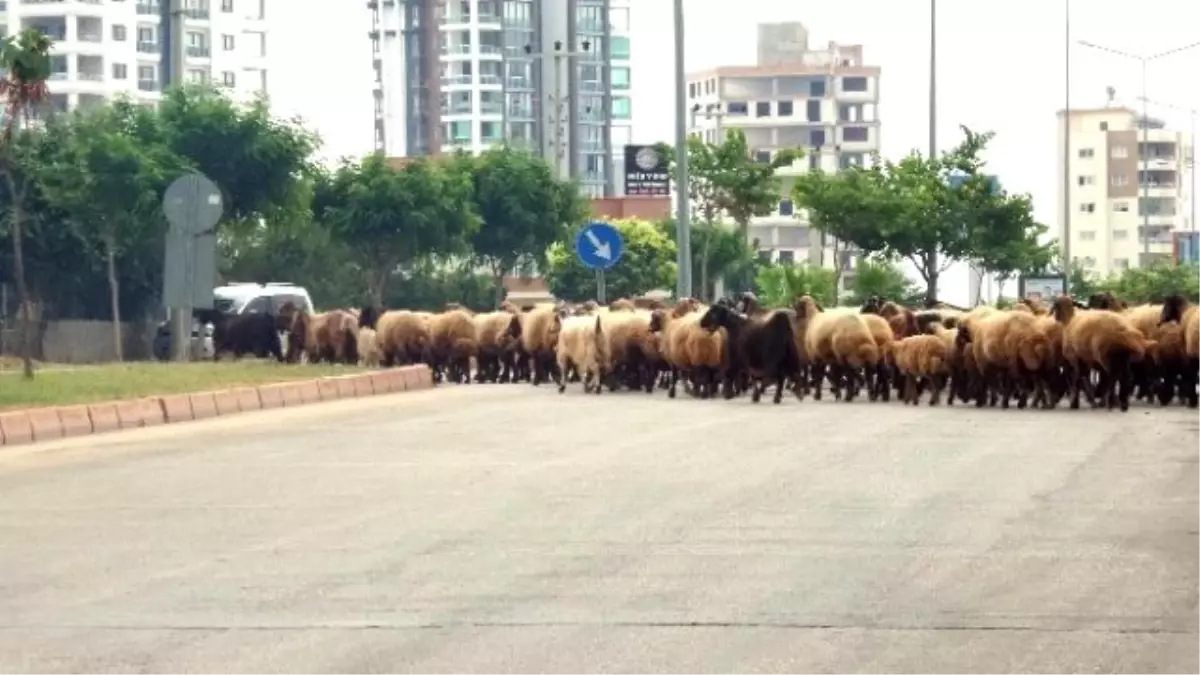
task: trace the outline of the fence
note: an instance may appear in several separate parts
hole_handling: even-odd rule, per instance
[[[34,358],[45,362],[78,364],[109,362],[115,359],[114,339],[111,321],[59,320],[42,322],[34,326],[30,336],[33,346]],[[125,322],[121,328],[125,360],[146,360],[152,358],[152,344],[156,322]],[[17,321],[11,321],[0,333],[0,352],[9,355],[18,355],[19,330]]]

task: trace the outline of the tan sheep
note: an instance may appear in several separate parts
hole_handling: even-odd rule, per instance
[[[405,310],[390,310],[382,313],[374,323],[383,364],[388,366],[416,364],[423,361],[430,343],[429,322],[430,314]]]
[[[520,314],[521,326],[520,344],[523,351],[528,357],[531,367],[531,380],[534,385],[538,385],[551,379],[554,373],[555,355],[564,314],[567,310],[558,311],[553,305],[548,306],[540,305],[531,311]]]
[[[563,319],[555,350],[559,377],[559,393],[565,392],[567,381],[566,373],[573,366],[579,373],[583,388],[585,393],[593,392],[598,395],[603,390],[604,366],[608,359],[601,318],[590,316],[574,316]]]
[[[882,362],[880,350],[863,316],[854,310],[825,312],[810,296],[805,295],[797,300],[794,307],[798,324],[805,340],[804,352],[809,360],[815,389],[813,397],[820,401],[822,394],[822,381],[828,371],[831,388],[838,400],[852,401],[858,392],[860,375],[865,372],[868,391],[873,388],[874,370]]]
[[[430,344],[426,356],[426,361],[433,371],[436,382],[442,379],[468,385],[471,379],[470,364],[477,353],[476,330],[470,313],[462,309],[453,309],[433,316],[429,321]]]
[[[473,315],[472,320],[474,325],[477,348],[477,371],[476,380],[482,382],[500,382],[506,372],[511,377],[511,367],[508,363],[509,355],[513,353],[513,345],[520,336],[521,324],[518,314],[503,309],[499,311]]]
[[[1054,303],[1054,317],[1064,325],[1063,338],[1063,358],[1069,369],[1068,384],[1071,390],[1071,409],[1079,408],[1079,391],[1085,389],[1092,406],[1098,405],[1086,376],[1092,369],[1101,373],[1100,387],[1107,395],[1109,410],[1118,405],[1123,412],[1128,410],[1132,381],[1131,364],[1141,361],[1155,342],[1146,338],[1125,316],[1115,311],[1081,309],[1070,296],[1060,296]]]
[[[377,367],[382,364],[382,354],[377,337],[377,333],[374,329],[367,327],[358,327],[357,344],[357,348],[359,365],[372,368]]]
[[[615,311],[602,316],[604,338],[608,344],[606,351],[608,362],[604,364],[604,371],[612,377],[623,378],[632,388],[641,389],[652,394],[661,359],[658,347],[658,337],[651,329],[652,313],[644,310],[631,309]]]

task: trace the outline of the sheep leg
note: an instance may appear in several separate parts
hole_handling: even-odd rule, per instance
[[[761,378],[753,378],[751,381],[751,399],[752,403],[759,403],[761,399],[761,395],[765,387],[764,383]]]
[[[817,362],[810,365],[811,373],[811,380],[813,391],[814,399],[818,401],[822,400],[823,386],[826,366],[822,363]]]
[[[938,406],[941,401],[942,392],[945,385],[946,376],[942,375],[934,375],[930,377],[931,383],[931,397],[929,403],[930,406]]]
[[[679,370],[676,366],[671,366],[669,374],[668,398],[672,399],[676,398],[677,390],[677,386],[679,379]]]

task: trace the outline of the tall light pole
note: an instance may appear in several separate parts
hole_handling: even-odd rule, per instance
[[[1071,41],[1070,0],[1064,0],[1065,19],[1064,40],[1065,59],[1064,104],[1064,130],[1062,192],[1063,196],[1062,215],[1063,230],[1061,243],[1063,260],[1064,293],[1070,294],[1072,290],[1070,286],[1072,265],[1071,250],[1071,170],[1071,99],[1070,95],[1071,81]]]
[[[1198,42],[1164,51],[1147,56],[1134,54],[1084,41],[1079,41],[1080,45],[1140,62],[1141,66],[1142,110],[1141,131],[1139,180],[1141,184],[1142,192],[1139,208],[1143,218],[1143,259],[1138,266],[1142,267],[1150,262],[1150,235],[1149,188],[1148,171],[1149,167],[1148,138],[1147,83],[1148,66],[1150,62],[1200,46]]]
[[[938,149],[937,142],[937,41],[936,0],[930,0],[930,24],[929,41],[930,51],[929,74],[929,160],[933,161],[936,157]],[[926,303],[930,304],[936,300],[938,292],[937,285],[938,280],[936,271],[938,264],[937,250],[933,249],[928,252],[926,263],[926,267],[933,285],[931,297],[927,292]]]
[[[676,99],[675,103],[676,205],[678,281],[676,295],[678,300],[692,296],[692,287],[690,203],[688,187],[687,127],[686,78],[684,55],[685,42],[683,0],[674,0],[674,17],[675,77]]]
[[[1190,210],[1189,231],[1196,231],[1196,155],[1195,151],[1196,137],[1196,123],[1197,117],[1200,113],[1200,109],[1185,107],[1159,101],[1147,100],[1141,96],[1142,101],[1187,113],[1190,117],[1188,156],[1183,159],[1188,170],[1190,183],[1189,194]]]

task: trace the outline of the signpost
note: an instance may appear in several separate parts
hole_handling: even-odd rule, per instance
[[[215,285],[215,271],[216,225],[224,212],[220,189],[209,179],[197,172],[179,177],[164,192],[163,209],[170,226],[166,238],[164,273],[163,303],[171,313],[173,353],[175,360],[188,361],[193,307],[213,309],[213,289]]]
[[[626,196],[650,196],[661,197],[670,195],[670,175],[667,160],[653,145],[625,145],[624,152],[625,191]]]
[[[577,254],[583,265],[596,271],[597,291],[596,301],[602,304],[606,302],[606,293],[604,273],[618,262],[624,251],[624,242],[620,232],[610,224],[602,222],[593,222],[584,227],[577,237],[575,244]]]

